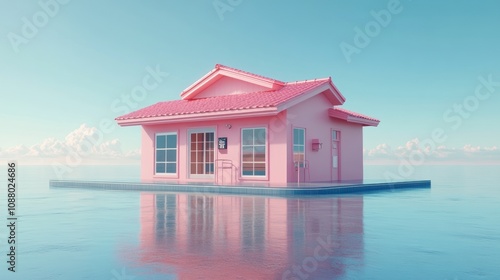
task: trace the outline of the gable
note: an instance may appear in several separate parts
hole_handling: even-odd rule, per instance
[[[186,100],[191,100],[199,98],[247,93],[256,91],[275,90],[282,88],[285,84],[283,82],[237,69],[217,64],[214,69],[184,90],[181,94],[181,99]],[[241,85],[241,88],[236,88]]]
[[[329,122],[329,118],[327,114],[328,110],[333,106],[326,93],[322,92],[311,97],[301,102],[297,103],[290,107],[286,109],[288,113],[291,118],[302,118],[306,117],[307,122],[312,119],[325,119]]]
[[[324,79],[317,79],[312,82],[320,82],[317,86],[303,91],[302,94],[298,95],[291,99],[281,103],[278,107],[279,111],[285,110],[292,107],[296,105],[304,102],[309,99],[320,95],[326,98],[327,102],[330,106],[341,105],[345,102],[345,98],[343,96],[332,83],[330,78]],[[294,85],[307,84],[312,81],[301,81],[303,82],[287,83],[286,86]]]
[[[205,88],[199,91],[196,96],[196,99],[200,98],[204,98],[218,96],[229,95],[244,94],[242,93],[256,92],[269,90],[269,88],[259,85],[245,81],[225,76],[223,76]]]
[[[305,118],[309,121],[320,123],[318,120],[331,120],[335,119],[344,121],[351,124],[363,126],[378,126],[379,120],[362,114],[347,110],[338,106],[333,106],[326,92],[322,92],[313,96],[308,99],[294,105],[288,108],[287,111],[291,119],[301,118]]]

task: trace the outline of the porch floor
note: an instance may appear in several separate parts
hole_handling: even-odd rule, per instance
[[[241,182],[229,185],[219,185],[212,182],[187,182],[166,180],[160,181],[121,182],[105,181],[54,180],[49,180],[50,187],[74,188],[96,189],[109,190],[129,190],[142,191],[165,192],[182,192],[201,193],[224,194],[249,195],[280,196],[317,195],[340,194],[401,189],[416,188],[431,188],[431,180],[390,182],[373,180],[347,181],[330,182],[292,183],[274,184],[266,182],[258,183]]]

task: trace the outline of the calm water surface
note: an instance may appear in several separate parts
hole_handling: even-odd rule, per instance
[[[432,189],[376,192],[358,195],[326,196],[315,198],[283,198],[186,194],[49,188],[48,180],[56,177],[50,167],[19,167],[18,243],[16,273],[7,272],[7,262],[0,265],[0,279],[294,279],[500,279],[500,166],[465,167],[461,166],[442,166],[422,167],[416,170],[414,178],[432,179]],[[116,167],[83,167],[70,174],[74,178],[89,180],[136,180],[140,174],[138,166]],[[389,166],[366,166],[366,178],[381,178],[385,170],[396,172],[396,168]],[[0,251],[6,261],[7,247],[7,230],[3,226],[0,232]],[[0,201],[1,212],[6,213],[6,183]],[[5,174],[0,176],[1,182],[6,182]]]

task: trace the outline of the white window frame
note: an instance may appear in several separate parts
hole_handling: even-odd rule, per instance
[[[340,130],[332,130],[332,140],[335,141],[340,141]],[[333,137],[334,136],[336,137]]]
[[[178,175],[179,163],[179,152],[178,154],[179,140],[178,133],[176,132],[164,132],[162,133],[156,133],[155,135],[154,148],[154,173],[155,175],[164,176],[176,176]],[[167,141],[168,136],[170,136],[171,135],[175,135],[176,139],[176,143],[175,148],[168,148],[167,142],[165,144],[165,148],[158,148],[158,136],[165,136]],[[159,162],[158,163],[157,155],[157,151],[159,150],[164,150],[165,152],[173,150],[175,151],[176,157],[175,162],[169,161],[167,161],[167,154],[165,154],[165,161]],[[159,163],[170,164],[174,163],[175,165],[175,172],[167,172],[167,168],[165,165],[165,172],[157,172],[157,164]]]
[[[240,144],[241,142],[240,153],[240,164],[241,168],[240,176],[243,178],[255,178],[264,179],[268,178],[268,172],[269,174],[268,168],[269,164],[268,163],[268,132],[267,127],[262,126],[260,127],[246,127],[241,129],[240,135],[241,139]],[[245,147],[264,147],[265,158],[263,162],[260,161],[256,162],[255,159],[251,162],[247,161],[244,162],[243,151]],[[257,129],[264,129],[265,133],[265,139],[264,137],[265,143],[263,144],[255,145],[255,131],[253,137],[254,137],[252,145],[244,145],[243,131],[250,130],[254,131]],[[244,169],[243,167],[244,163],[253,163],[253,173],[255,173],[255,163],[264,163],[264,175],[243,175]],[[255,151],[252,155],[255,156]]]
[[[303,159],[302,164],[304,165],[305,164],[306,156],[306,130],[305,128],[297,127],[293,127],[292,132],[292,158],[295,165],[295,147],[302,147],[303,149],[303,153],[302,151],[303,157]],[[303,144],[299,144],[295,143],[295,130],[299,130],[303,131]],[[305,167],[303,166],[301,165],[300,167]]]
[[[337,155],[332,157],[332,168],[340,169],[339,159],[340,157],[340,151],[339,147],[340,143],[341,131],[339,130],[334,130],[336,129],[332,130],[332,145],[336,145],[337,153]],[[339,171],[339,175],[340,177],[340,173]]]

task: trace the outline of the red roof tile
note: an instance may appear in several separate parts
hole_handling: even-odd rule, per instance
[[[310,90],[325,83],[329,83],[330,78],[290,83],[285,83],[284,87],[278,90],[262,91],[235,95],[219,96],[189,100],[177,100],[157,103],[153,105],[116,118],[116,120],[125,120],[146,118],[167,116],[184,115],[215,112],[226,111],[232,111],[259,108],[269,108],[276,107],[285,102]]]
[[[365,115],[348,110],[347,110],[343,108],[335,107],[331,109],[329,109],[329,115],[333,117],[335,117],[346,120],[349,118],[347,117],[352,117],[370,121],[365,124],[369,125],[373,124],[377,126],[380,121],[379,120]]]

